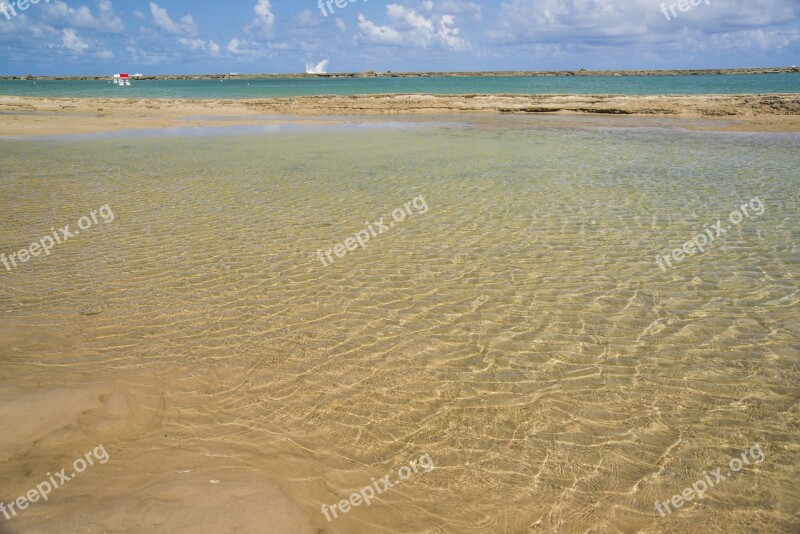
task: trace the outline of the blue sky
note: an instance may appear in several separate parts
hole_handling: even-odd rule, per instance
[[[0,75],[105,74],[124,71],[147,74],[192,73],[295,73],[312,67],[329,72],[375,71],[627,69],[698,68],[800,65],[800,0],[539,0],[361,0],[333,2],[325,17],[315,0],[42,0],[0,0],[13,5],[0,12]]]

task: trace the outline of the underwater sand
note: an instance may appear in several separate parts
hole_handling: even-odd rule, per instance
[[[593,121],[577,124],[533,117],[458,118],[458,124],[416,124],[400,129],[323,128],[228,136],[1,141],[0,251],[9,254],[108,203],[114,222],[101,223],[11,271],[0,266],[0,499],[6,504],[101,443],[110,456],[9,521],[0,515],[0,532],[342,532],[797,532],[800,526],[798,397],[800,382],[800,135],[691,132],[653,121]],[[653,262],[757,195],[766,209],[665,273]],[[654,508],[758,442],[766,456],[663,519]],[[435,466],[328,523],[320,511],[427,453]],[[420,195],[428,207],[325,267],[316,256]]]

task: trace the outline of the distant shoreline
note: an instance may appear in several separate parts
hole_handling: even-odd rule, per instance
[[[462,77],[571,77],[575,76],[592,77],[625,76],[671,76],[724,75],[750,75],[800,73],[800,67],[774,67],[769,68],[702,69],[674,70],[597,70],[531,71],[488,71],[466,72],[377,72],[369,70],[364,72],[312,74],[305,73],[267,74],[208,74],[140,76],[136,80],[197,80],[220,79],[271,79],[336,78],[387,78]],[[54,80],[77,81],[108,80],[112,75],[73,76],[36,76],[32,75],[0,76],[0,80]]]

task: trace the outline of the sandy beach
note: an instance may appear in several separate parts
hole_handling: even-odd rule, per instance
[[[1,534],[68,532],[371,534],[375,532],[508,533],[552,532],[790,532],[797,529],[796,505],[798,342],[797,187],[799,95],[669,96],[470,95],[448,96],[399,94],[228,100],[108,99],[0,97],[3,178],[0,182],[0,261],[17,262],[0,270],[0,423],[11,431],[0,434],[0,501],[10,512],[0,519]],[[717,466],[731,466],[731,480],[708,488],[707,498],[662,514],[658,508]],[[51,491],[47,502],[23,499],[62,467],[78,475]],[[368,503],[357,496],[388,475],[395,484]],[[80,458],[102,446],[106,458],[77,474]],[[436,468],[403,477],[403,470],[425,456]],[[280,125],[225,135],[229,125]],[[40,253],[53,232],[66,239]],[[701,237],[705,250],[680,253]],[[751,463],[733,471],[745,451]]]
[[[718,1],[438,0],[370,1],[0,0],[0,534],[800,534],[800,0]]]
[[[701,126],[687,121],[686,128],[728,131],[756,131],[775,132],[800,131],[800,94],[748,95],[670,95],[648,96],[598,95],[450,95],[396,94],[391,95],[323,96],[232,100],[114,99],[46,98],[0,96],[0,136],[33,136],[104,132],[125,129],[162,128],[186,125],[189,118],[193,127],[280,122],[280,116],[307,116],[340,115],[507,114],[559,114],[690,119],[705,119]]]
[[[278,534],[283,532],[314,533],[314,519],[286,496],[263,470],[256,467],[257,459],[240,451],[235,459],[223,454],[212,454],[202,447],[191,450],[169,446],[154,452],[156,429],[162,427],[171,400],[181,390],[147,372],[104,372],[97,366],[93,378],[80,373],[60,373],[58,385],[49,388],[44,374],[31,381],[35,373],[0,387],[0,420],[15,430],[0,437],[0,456],[5,464],[4,473],[13,477],[19,488],[34,488],[64,467],[68,476],[74,459],[103,442],[109,461],[95,464],[74,479],[52,488],[46,511],[42,510],[43,499],[29,503],[26,511],[6,509],[13,523],[0,515],[0,530],[3,534],[53,532],[54,516],[62,532],[120,532],[135,524],[156,531],[188,534],[222,528],[220,518],[226,517],[225,526],[231,532],[250,532],[254,525],[264,525],[263,531]],[[0,339],[5,346],[20,348],[24,343],[7,326],[0,329]],[[131,446],[143,440],[149,444],[144,447]],[[17,325],[17,334],[25,328]]]

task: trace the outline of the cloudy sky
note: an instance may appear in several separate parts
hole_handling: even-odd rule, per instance
[[[0,75],[105,74],[123,71],[149,74],[302,72],[311,64],[329,72],[378,71],[693,68],[800,65],[800,0],[690,0],[673,15],[668,7],[680,0],[433,0],[340,0],[340,9],[333,0],[325,15],[314,0],[41,0],[0,0],[12,5],[0,14]]]

